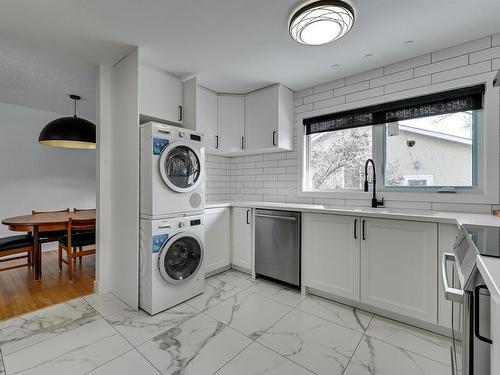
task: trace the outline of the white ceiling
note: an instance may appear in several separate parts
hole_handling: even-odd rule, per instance
[[[144,61],[179,75],[197,74],[200,83],[218,92],[246,92],[278,81],[296,90],[471,40],[500,32],[500,0],[352,0],[357,18],[353,30],[344,38],[326,46],[310,47],[299,45],[288,37],[287,24],[290,11],[297,4],[296,0],[28,0],[2,0],[0,4],[0,35],[31,43],[41,47],[62,49],[95,64],[116,62],[134,46],[141,46]],[[415,42],[409,47],[402,46],[407,39]],[[340,64],[340,69],[331,69],[332,64]],[[363,58],[367,54],[373,54],[372,59]]]

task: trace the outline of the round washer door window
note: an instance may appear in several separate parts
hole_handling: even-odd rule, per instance
[[[173,283],[179,283],[189,279],[196,274],[202,263],[203,257],[203,247],[199,238],[195,234],[180,233],[169,239],[162,249],[159,256],[159,269],[162,276],[166,281]]]
[[[193,190],[201,180],[200,180],[202,168],[199,156],[197,152],[187,145],[180,145],[177,143],[167,147],[162,153],[160,159],[160,172],[165,183],[176,192],[185,192]]]

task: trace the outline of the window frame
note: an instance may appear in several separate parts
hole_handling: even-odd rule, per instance
[[[476,172],[478,184],[472,188],[457,188],[455,194],[442,194],[434,187],[426,189],[420,188],[384,187],[385,182],[382,169],[383,153],[382,144],[384,136],[385,125],[376,125],[372,127],[373,158],[375,162],[378,180],[377,189],[379,195],[387,200],[402,201],[434,202],[453,203],[474,203],[499,204],[499,178],[500,170],[499,155],[500,99],[499,90],[491,86],[495,73],[491,72],[449,81],[396,93],[383,95],[378,97],[316,110],[307,111],[296,115],[298,160],[298,182],[297,196],[307,198],[315,198],[338,199],[338,203],[344,205],[353,205],[360,204],[359,200],[369,201],[371,195],[360,190],[311,190],[308,186],[309,144],[302,121],[306,118],[373,105],[445,91],[478,84],[486,84],[482,114],[482,126],[478,126],[477,133],[477,143]]]

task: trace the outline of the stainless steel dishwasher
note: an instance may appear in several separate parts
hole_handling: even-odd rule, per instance
[[[256,274],[265,276],[297,286],[300,286],[300,213],[274,210],[256,209],[255,214],[255,270]]]

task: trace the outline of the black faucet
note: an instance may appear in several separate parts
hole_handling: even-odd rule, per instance
[[[368,164],[372,163],[373,173],[373,193],[372,204],[372,208],[376,208],[384,205],[384,201],[383,197],[382,200],[377,200],[376,195],[376,177],[375,164],[373,160],[372,159],[368,159],[365,164],[365,171],[364,192],[368,192],[369,188],[368,177]]]

